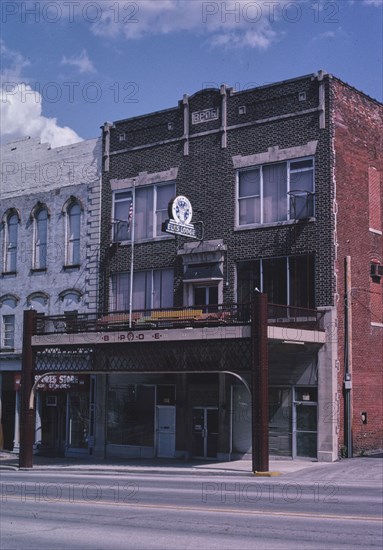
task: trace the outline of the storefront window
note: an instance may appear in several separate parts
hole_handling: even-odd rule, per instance
[[[107,437],[108,443],[119,445],[154,446],[154,416],[155,394],[155,387],[147,385],[130,385],[125,387],[110,388],[108,394]]]

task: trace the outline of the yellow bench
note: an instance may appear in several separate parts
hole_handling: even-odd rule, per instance
[[[170,310],[166,311],[156,311],[152,313],[148,320],[156,321],[171,320],[185,320],[197,318],[202,315],[202,310],[189,310],[173,311]]]

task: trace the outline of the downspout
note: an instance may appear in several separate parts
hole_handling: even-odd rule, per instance
[[[347,450],[347,458],[352,458],[353,454],[352,441],[352,314],[351,293],[352,289],[351,278],[351,257],[346,255],[345,262],[345,320],[344,365],[344,384],[345,406],[345,443]]]

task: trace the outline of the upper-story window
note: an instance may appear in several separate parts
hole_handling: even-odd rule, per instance
[[[80,243],[81,221],[81,205],[77,202],[72,202],[67,209],[66,245],[66,265],[80,265]]]
[[[240,171],[238,179],[238,226],[246,226],[260,224],[274,223],[291,219],[300,219],[314,216],[314,166],[313,159],[302,159],[272,164],[267,164]]]
[[[133,190],[116,191],[114,194],[113,209],[113,241],[120,241],[131,240],[132,236],[132,221],[134,218],[135,234],[135,240],[143,240],[157,238],[165,235],[161,231],[162,224],[167,218],[167,210],[169,201],[175,196],[175,182],[168,182],[149,186],[139,187],[135,188],[135,204],[133,204]]]
[[[17,262],[17,255],[18,233],[19,218],[17,213],[11,211],[6,218],[5,222],[4,245],[4,273],[12,273],[16,272]]]
[[[34,239],[33,262],[33,269],[46,269],[47,265],[47,242],[48,220],[48,211],[45,206],[41,206],[35,211],[34,216]]]
[[[1,344],[1,348],[4,349],[13,350],[15,346],[15,315],[3,315],[2,318]]]
[[[157,270],[135,271],[133,277],[133,285],[132,308],[136,310],[148,310],[162,308],[173,307],[173,296],[174,274],[173,269],[159,269]],[[130,303],[130,272],[122,272],[111,275],[110,296],[110,311],[128,311]]]
[[[315,308],[315,266],[313,254],[296,256],[269,258],[242,261],[237,263],[237,299],[239,303],[249,303],[252,299],[255,289],[267,293],[269,303],[282,304],[305,308]]]

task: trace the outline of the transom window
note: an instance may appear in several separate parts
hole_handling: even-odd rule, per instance
[[[175,182],[169,182],[148,186],[135,188],[135,204],[133,204],[133,190],[118,191],[114,193],[113,214],[113,241],[120,241],[131,240],[132,236],[132,219],[134,219],[135,229],[135,240],[142,240],[162,237],[164,235],[161,230],[162,224],[167,218],[167,210],[169,201],[175,196]]]
[[[152,309],[173,307],[173,295],[174,273],[172,269],[160,269],[134,272],[133,281],[133,286],[132,309],[139,310],[148,310]],[[128,311],[130,299],[130,272],[122,272],[111,276],[110,295],[110,311]]]
[[[238,172],[238,226],[273,223],[294,219],[300,219],[314,216],[314,169],[313,158],[297,160],[259,166]]]

